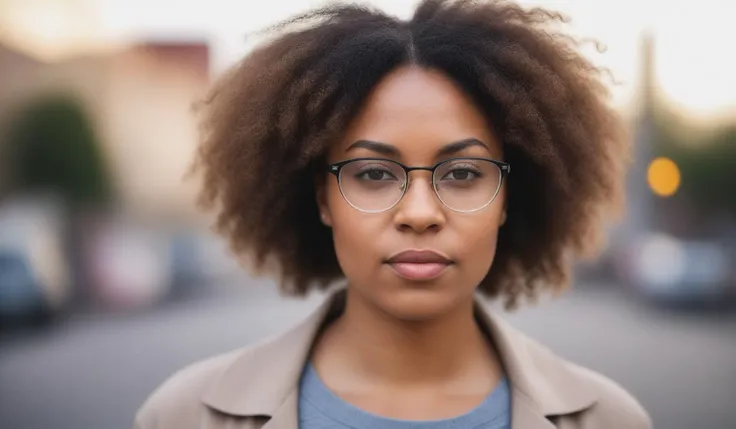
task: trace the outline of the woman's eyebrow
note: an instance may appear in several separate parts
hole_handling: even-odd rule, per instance
[[[347,148],[346,152],[356,149],[361,148],[369,150],[388,156],[400,157],[401,153],[397,147],[387,143],[377,141],[365,140],[358,140],[353,143]],[[490,150],[485,143],[475,138],[470,138],[450,143],[442,147],[438,151],[438,156],[444,156],[453,154],[474,146],[480,146],[488,150]]]
[[[367,140],[358,140],[350,145],[346,150],[346,152],[356,149],[361,148],[369,150],[388,156],[392,156],[396,157],[400,156],[400,152],[398,148],[394,146],[387,143],[375,141]]]
[[[490,152],[488,145],[481,141],[475,138],[468,138],[456,142],[450,143],[444,146],[438,150],[438,155],[441,156],[451,155],[473,146],[479,146],[484,148]]]

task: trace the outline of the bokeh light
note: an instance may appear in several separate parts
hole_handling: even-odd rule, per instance
[[[653,160],[649,165],[647,172],[647,181],[652,192],[661,197],[669,197],[674,195],[680,187],[681,181],[681,177],[680,170],[676,163],[668,158],[660,157]]]

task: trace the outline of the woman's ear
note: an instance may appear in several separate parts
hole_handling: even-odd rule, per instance
[[[320,219],[325,226],[332,227],[332,219],[331,215],[327,201],[327,184],[325,175],[319,175],[315,180],[315,184],[317,203]]]
[[[502,211],[500,219],[499,227],[504,225],[506,223],[507,217],[507,211],[504,207],[503,213]]]

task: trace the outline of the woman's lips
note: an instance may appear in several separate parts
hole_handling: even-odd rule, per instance
[[[440,276],[452,263],[450,259],[438,252],[431,250],[406,250],[396,254],[388,259],[386,262],[399,276],[411,280],[431,280]]]
[[[449,264],[443,263],[420,263],[398,262],[389,263],[390,267],[400,276],[409,280],[431,280],[440,276],[449,266]]]

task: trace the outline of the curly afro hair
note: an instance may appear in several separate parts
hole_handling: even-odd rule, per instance
[[[322,173],[327,149],[336,142],[379,81],[395,68],[409,65],[441,71],[465,91],[494,126],[513,171],[507,183],[507,222],[499,232],[496,258],[478,290],[487,297],[503,297],[510,308],[522,297],[534,299],[543,290],[557,292],[567,288],[574,258],[593,256],[600,247],[607,217],[621,212],[623,179],[628,159],[627,140],[616,113],[609,107],[604,74],[579,52],[580,42],[561,31],[565,16],[541,9],[526,9],[507,1],[422,0],[410,21],[402,20],[365,6],[340,4],[318,9],[285,21],[268,30],[272,36],[221,77],[200,107],[202,138],[193,169],[204,177],[200,203],[217,214],[216,230],[227,237],[236,255],[250,259],[254,273],[274,270],[280,277],[283,293],[302,296],[313,288],[325,288],[343,276],[334,251],[331,230],[319,222],[315,178]]]

